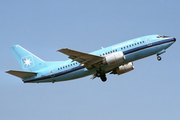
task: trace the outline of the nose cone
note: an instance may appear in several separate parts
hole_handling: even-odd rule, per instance
[[[176,38],[172,38],[174,39],[174,42],[176,42]]]

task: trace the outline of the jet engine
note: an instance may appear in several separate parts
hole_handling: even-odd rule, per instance
[[[122,65],[112,71],[110,74],[118,74],[118,75],[128,72],[132,70],[134,70],[134,66],[132,62],[130,62],[124,65]]]
[[[122,51],[118,51],[120,52],[117,52],[110,54],[106,56],[105,57],[103,61],[103,64],[111,65],[112,64],[123,62],[125,59],[125,57]]]

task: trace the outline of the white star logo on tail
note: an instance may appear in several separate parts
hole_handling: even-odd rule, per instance
[[[23,68],[23,69],[27,69],[31,68],[35,66],[33,58],[34,57],[30,55],[28,56],[22,57],[21,60]]]
[[[28,66],[29,65],[30,65],[32,61],[31,60],[26,58],[26,60],[24,60],[24,65]]]

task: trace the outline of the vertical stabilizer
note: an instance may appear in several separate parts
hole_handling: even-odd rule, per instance
[[[19,45],[15,45],[11,47],[11,49],[17,60],[21,67],[24,71],[37,71],[45,67],[46,67],[46,62],[36,56]]]

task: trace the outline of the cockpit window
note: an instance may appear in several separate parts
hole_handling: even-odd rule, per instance
[[[159,36],[156,37],[158,38],[170,38],[170,36],[159,35]]]
[[[156,37],[158,38],[162,38],[162,36],[160,35],[158,36]]]

